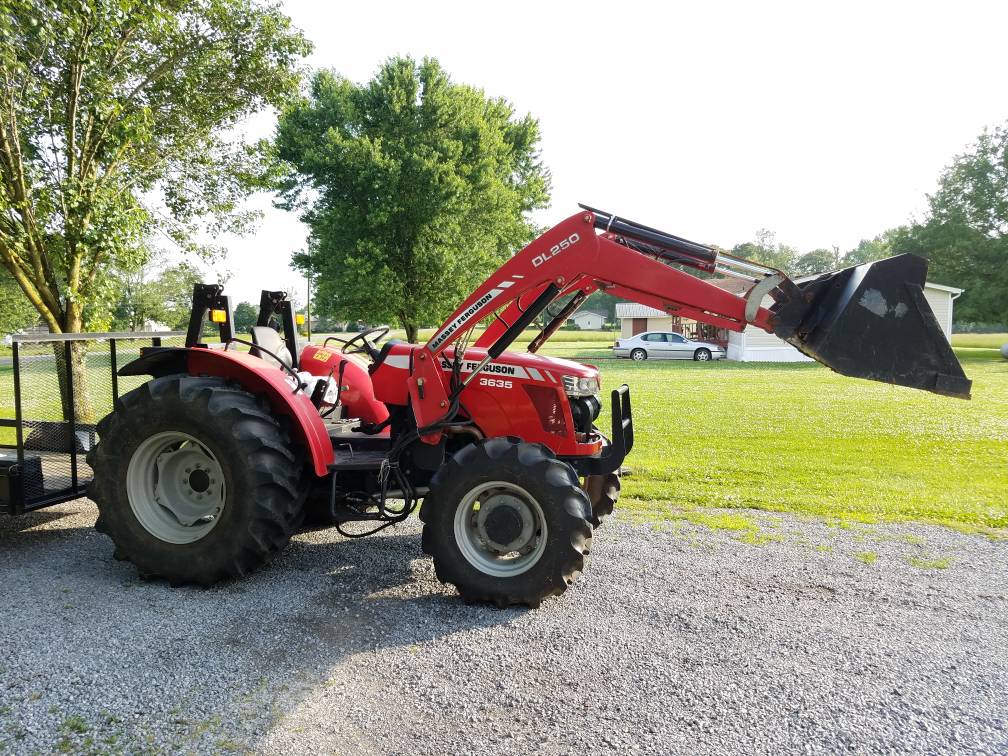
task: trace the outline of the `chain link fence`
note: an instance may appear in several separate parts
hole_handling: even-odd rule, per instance
[[[22,336],[11,336],[9,350],[0,351],[0,513],[16,514],[84,496],[92,474],[85,457],[97,441],[96,423],[111,411],[117,397],[148,381],[148,376],[117,376],[118,369],[138,357],[143,347],[184,347],[184,332],[153,332]]]

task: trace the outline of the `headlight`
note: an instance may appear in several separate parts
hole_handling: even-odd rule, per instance
[[[600,390],[600,385],[597,377],[587,377],[563,376],[563,381],[565,393],[569,396],[590,396],[597,395]]]

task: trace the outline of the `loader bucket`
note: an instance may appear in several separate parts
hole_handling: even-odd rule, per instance
[[[953,397],[970,398],[971,382],[965,375],[923,293],[928,261],[916,255],[904,254],[824,275],[796,285],[799,295],[773,305],[775,333],[806,354],[841,374],[916,388]]]

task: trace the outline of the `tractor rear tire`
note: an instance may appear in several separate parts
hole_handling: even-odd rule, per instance
[[[615,505],[619,498],[621,489],[620,476],[616,473],[609,473],[604,475],[596,475],[586,476],[584,488],[591,502],[592,516],[591,522],[594,528],[598,528],[602,523],[604,519],[613,513]]]
[[[465,603],[487,602],[502,608],[512,605],[538,606],[545,597],[562,594],[582,570],[591,542],[591,505],[574,470],[542,445],[526,443],[516,438],[495,438],[469,445],[455,454],[435,475],[419,516],[424,523],[422,542],[424,551],[432,556],[438,580],[455,586]]]
[[[207,586],[250,573],[277,554],[301,525],[306,477],[288,437],[265,404],[236,385],[219,378],[169,375],[149,381],[118,399],[114,411],[97,424],[100,441],[87,458],[95,474],[88,493],[100,509],[96,529],[112,538],[116,559],[132,561],[142,578],[167,580],[171,585],[192,584]]]

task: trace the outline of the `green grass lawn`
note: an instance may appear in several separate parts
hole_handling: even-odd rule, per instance
[[[692,507],[745,507],[865,522],[916,520],[981,531],[1008,527],[1008,363],[993,350],[972,350],[960,354],[966,372],[974,381],[972,401],[945,398],[910,389],[842,377],[816,364],[693,363],[687,362],[606,363],[602,368],[605,388],[629,383],[634,406],[635,446],[626,463],[633,471],[624,483],[622,508],[651,515]]]
[[[626,382],[631,386],[635,423],[635,446],[626,463],[633,473],[625,479],[621,509],[650,519],[705,507],[752,508],[846,521],[927,521],[980,532],[1008,528],[1008,362],[982,340],[969,339],[956,350],[974,384],[972,401],[951,399],[908,389],[842,377],[816,364],[637,362],[611,359],[612,333],[560,331],[542,352],[599,364],[605,390]],[[60,417],[53,372],[40,363],[24,369],[26,415],[48,420]],[[88,361],[97,414],[104,414],[110,405],[107,353],[95,352]],[[0,416],[12,417],[11,368],[0,366]],[[121,391],[129,390],[143,378],[121,379]],[[0,428],[0,438],[11,443],[14,432]],[[608,428],[606,400],[601,423]],[[528,343],[530,332],[514,348]]]
[[[1001,345],[1008,344],[1008,333],[965,333],[961,334],[953,334],[952,339],[953,346],[957,348],[962,347],[1000,349]]]

